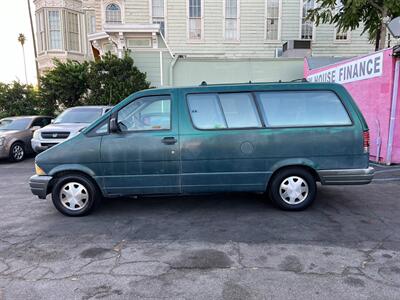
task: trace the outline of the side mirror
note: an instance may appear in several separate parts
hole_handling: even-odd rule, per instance
[[[111,133],[117,133],[121,130],[120,129],[117,123],[117,114],[115,113],[114,112],[111,116],[110,120],[109,127]]]
[[[29,129],[33,132],[41,128],[40,126],[34,126]]]
[[[55,121],[55,119],[51,119],[51,122],[49,123],[53,124]]]

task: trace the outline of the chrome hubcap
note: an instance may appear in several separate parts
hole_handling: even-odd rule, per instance
[[[15,145],[12,150],[13,156],[14,159],[16,160],[20,160],[22,159],[24,155],[24,151],[22,147],[19,145]]]
[[[59,197],[63,206],[68,209],[74,211],[81,210],[87,205],[89,197],[87,190],[82,184],[75,182],[71,182],[64,185],[61,189]]]
[[[307,198],[309,191],[308,185],[306,181],[300,177],[296,176],[290,176],[282,181],[279,191],[282,200],[291,205],[296,205],[301,203]]]

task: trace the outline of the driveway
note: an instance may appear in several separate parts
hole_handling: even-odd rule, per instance
[[[259,195],[241,194],[106,200],[98,211],[85,218],[66,218],[54,209],[49,199],[41,200],[31,195],[26,181],[34,171],[33,159],[12,165],[4,160],[0,163],[0,299],[133,299],[137,298],[164,299],[400,299],[400,183],[398,170],[382,168],[375,183],[367,186],[320,187],[316,203],[305,212],[285,212],[275,209]]]

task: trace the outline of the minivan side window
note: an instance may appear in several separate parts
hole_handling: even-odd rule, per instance
[[[203,129],[213,129],[226,128],[227,126],[223,116],[221,108],[219,104],[217,94],[191,94],[187,96],[190,114],[193,122],[196,128]]]
[[[281,91],[277,92],[260,92],[256,94],[262,110],[265,123],[267,127],[285,127],[318,126],[351,125],[352,123],[346,110],[341,101],[335,93],[328,91]]]
[[[225,93],[219,95],[223,112],[225,116],[227,124],[229,128],[244,128],[261,127],[262,125],[260,121],[256,107],[251,94],[247,93]]]
[[[232,129],[262,127],[260,119],[258,115],[257,109],[250,93],[227,93],[213,94],[191,94],[187,97],[190,114],[195,127],[199,129],[221,129],[228,128]]]
[[[166,130],[171,129],[171,99],[168,97],[143,97],[135,100],[123,108],[118,113],[118,124],[122,132],[129,131]]]

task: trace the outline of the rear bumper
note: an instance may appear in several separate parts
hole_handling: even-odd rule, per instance
[[[48,187],[49,184],[52,178],[52,176],[43,176],[35,175],[30,178],[29,183],[31,190],[32,193],[37,196],[41,199],[45,199],[47,195]]]
[[[327,185],[358,185],[367,184],[371,182],[373,178],[375,170],[371,167],[365,169],[349,169],[327,170],[321,170],[317,171],[320,178],[322,184]]]

